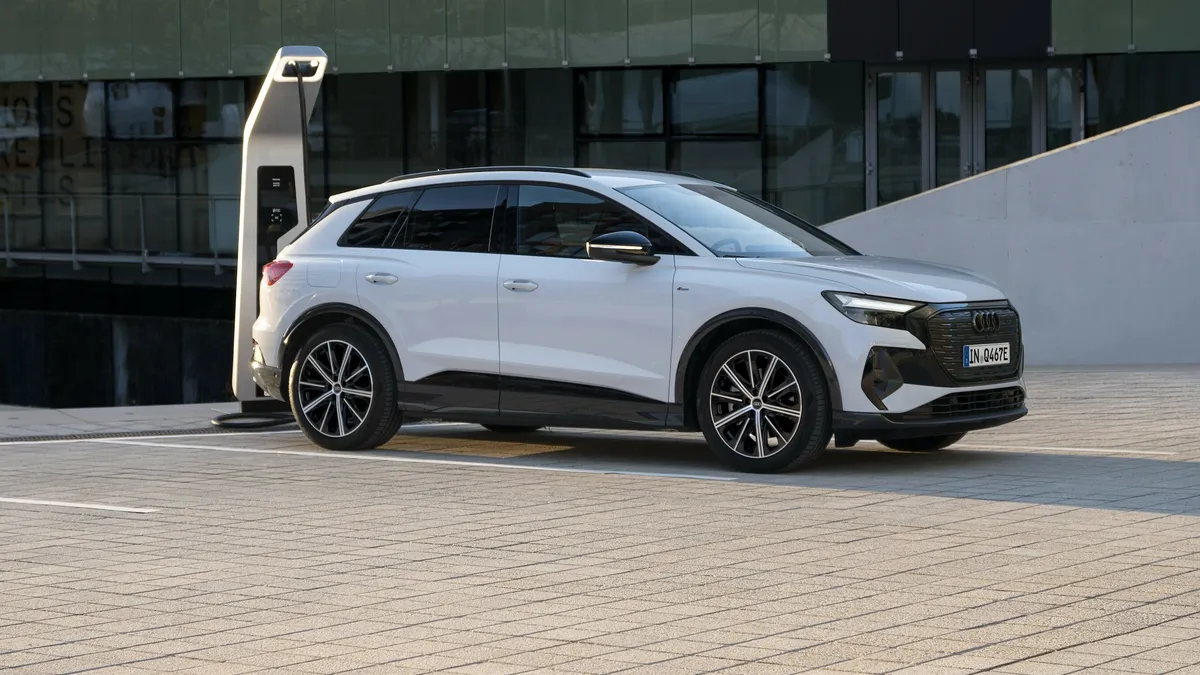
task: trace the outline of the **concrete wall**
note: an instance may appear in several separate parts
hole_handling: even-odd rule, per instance
[[[1029,365],[1111,365],[1200,363],[1200,104],[1194,104],[1131,126],[827,225],[827,230],[864,252],[942,262],[971,268],[1001,283],[1023,316]]]

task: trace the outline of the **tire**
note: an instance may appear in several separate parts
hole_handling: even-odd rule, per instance
[[[301,348],[289,370],[288,385],[292,411],[302,431],[311,442],[324,449],[338,451],[356,451],[376,448],[392,438],[402,424],[403,416],[398,407],[397,379],[385,348],[375,336],[353,325],[336,324],[319,329]]]
[[[894,450],[912,452],[931,452],[945,449],[965,438],[966,433],[951,434],[916,438],[881,439],[877,441],[886,447]]]
[[[828,384],[820,366],[810,349],[791,334],[775,330],[755,330],[732,337],[717,348],[709,357],[700,378],[695,401],[698,421],[710,448],[722,463],[737,471],[759,473],[790,471],[812,463],[825,451],[831,437],[831,408]],[[756,421],[763,426],[764,452],[758,452]],[[750,364],[754,366],[754,380],[750,382]],[[738,384],[730,378],[730,372],[738,378]],[[763,379],[769,369],[770,373],[764,386]]]
[[[482,424],[482,426],[489,431],[496,433],[509,434],[519,434],[532,433],[541,429],[543,427],[533,426],[509,425],[486,424]]]

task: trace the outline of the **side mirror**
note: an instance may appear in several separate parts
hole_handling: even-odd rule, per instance
[[[653,253],[653,247],[651,243],[645,236],[633,231],[618,231],[597,236],[586,243],[586,250],[589,257],[594,260],[601,260],[636,264],[641,265],[652,265],[658,262],[660,258]]]

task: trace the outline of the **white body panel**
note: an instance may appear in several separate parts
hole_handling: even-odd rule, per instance
[[[502,375],[522,377],[601,387],[664,402],[669,399],[671,382],[672,294],[676,257],[664,255],[656,265],[641,266],[589,259],[504,255],[500,256],[499,311],[500,366]],[[504,286],[510,281],[534,283],[536,288],[509,283],[516,291]]]

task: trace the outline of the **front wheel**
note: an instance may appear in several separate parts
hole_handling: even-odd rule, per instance
[[[810,349],[793,336],[782,331],[756,330],[730,338],[712,353],[701,375],[696,402],[698,420],[709,446],[720,461],[738,471],[762,473],[792,470],[810,463],[823,453],[831,437],[830,398],[823,372]]]
[[[930,452],[945,449],[965,438],[966,433],[957,433],[925,437],[911,438],[879,439],[878,441],[881,445],[894,450],[912,452]]]
[[[311,442],[324,449],[340,451],[367,450],[378,447],[395,436],[402,422],[394,371],[384,347],[376,337],[355,326],[336,323],[318,330],[300,349],[290,369],[289,390],[292,410],[302,431]]]

